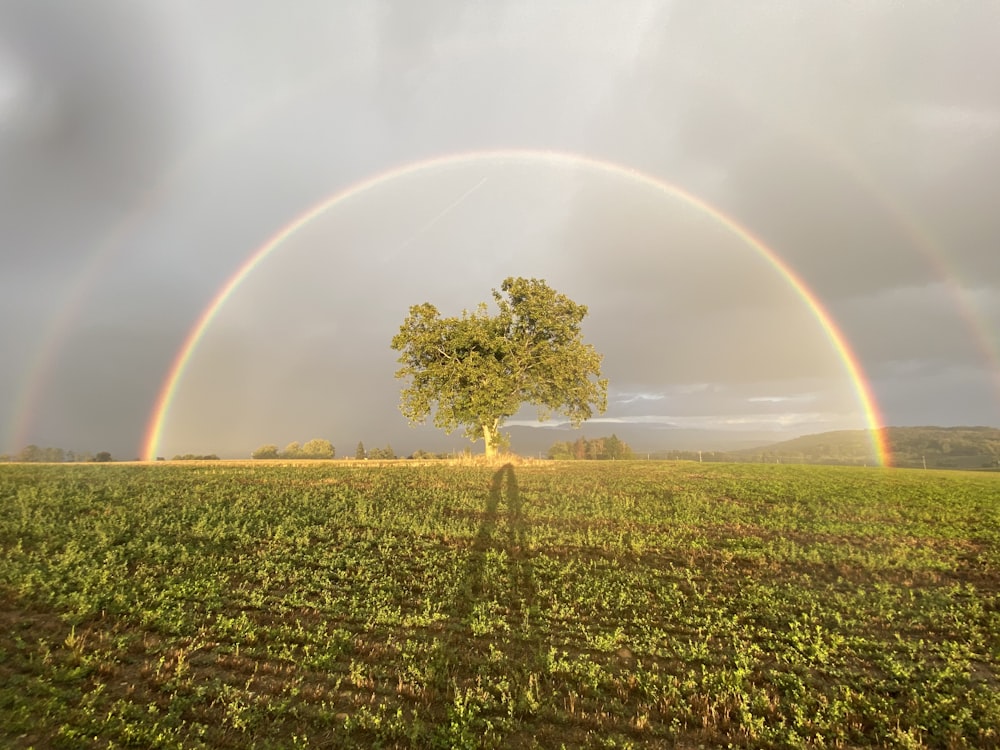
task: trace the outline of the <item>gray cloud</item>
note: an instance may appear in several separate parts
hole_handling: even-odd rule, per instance
[[[994,355],[1000,318],[1000,220],[993,204],[1000,187],[1000,92],[991,81],[1000,61],[995,39],[1000,9],[986,4],[634,2],[558,8],[525,3],[298,3],[294,9],[233,2],[135,5],[102,0],[81,11],[57,3],[10,2],[0,12],[0,309],[9,323],[0,336],[0,415],[11,451],[26,441],[134,455],[165,372],[199,313],[251,252],[305,209],[352,184],[392,167],[443,153],[513,147],[573,151],[631,166],[694,193],[756,234],[801,276],[833,316],[870,376],[889,423],[998,423],[1000,400]],[[586,334],[604,354],[613,389],[608,420],[783,433],[861,425],[853,385],[807,304],[769,263],[693,205],[594,170],[507,164],[479,165],[410,175],[335,208],[291,238],[244,282],[205,336],[177,393],[163,451],[245,454],[257,444],[323,436],[350,447],[358,440],[412,447],[454,445],[431,429],[409,430],[399,416],[390,339],[410,304],[428,299],[450,315],[483,299],[507,275],[538,275],[590,307]]]
[[[170,73],[171,57],[156,29],[156,17],[129,4],[107,1],[88,4],[87,9],[46,2],[14,2],[5,4],[0,43],[0,60],[7,93],[0,113],[0,168],[5,176],[0,183],[5,235],[15,241],[4,244],[8,256],[71,255],[82,247],[65,248],[74,237],[69,228],[117,204],[127,202],[157,171],[172,148],[180,103]]]

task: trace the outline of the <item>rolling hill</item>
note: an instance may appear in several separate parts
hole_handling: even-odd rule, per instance
[[[935,426],[917,426],[913,427],[883,427],[895,466],[904,467],[949,468],[960,469],[998,468],[1000,460],[1000,429],[978,426],[939,427]],[[841,464],[863,464],[872,462],[872,454],[869,430],[846,430],[809,435],[761,447],[729,452],[733,460],[742,461],[751,460]]]

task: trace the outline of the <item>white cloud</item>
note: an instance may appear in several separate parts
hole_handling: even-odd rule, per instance
[[[746,398],[749,403],[772,403],[776,404],[783,403],[808,403],[816,400],[816,394],[800,394],[792,396],[757,396]]]
[[[629,404],[654,401],[661,401],[667,397],[662,393],[624,393],[620,395],[612,398],[613,403],[624,405]]]

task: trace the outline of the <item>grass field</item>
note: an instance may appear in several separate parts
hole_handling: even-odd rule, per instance
[[[0,745],[7,747],[755,747],[1000,747],[1000,476],[857,468],[630,462],[570,462],[493,468],[432,465],[0,465]]]

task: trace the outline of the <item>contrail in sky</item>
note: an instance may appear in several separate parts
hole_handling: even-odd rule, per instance
[[[488,176],[482,178],[479,182],[467,190],[455,200],[428,221],[422,226],[414,232],[387,256],[386,260],[394,256],[414,241],[416,238],[429,230],[487,182]]]

